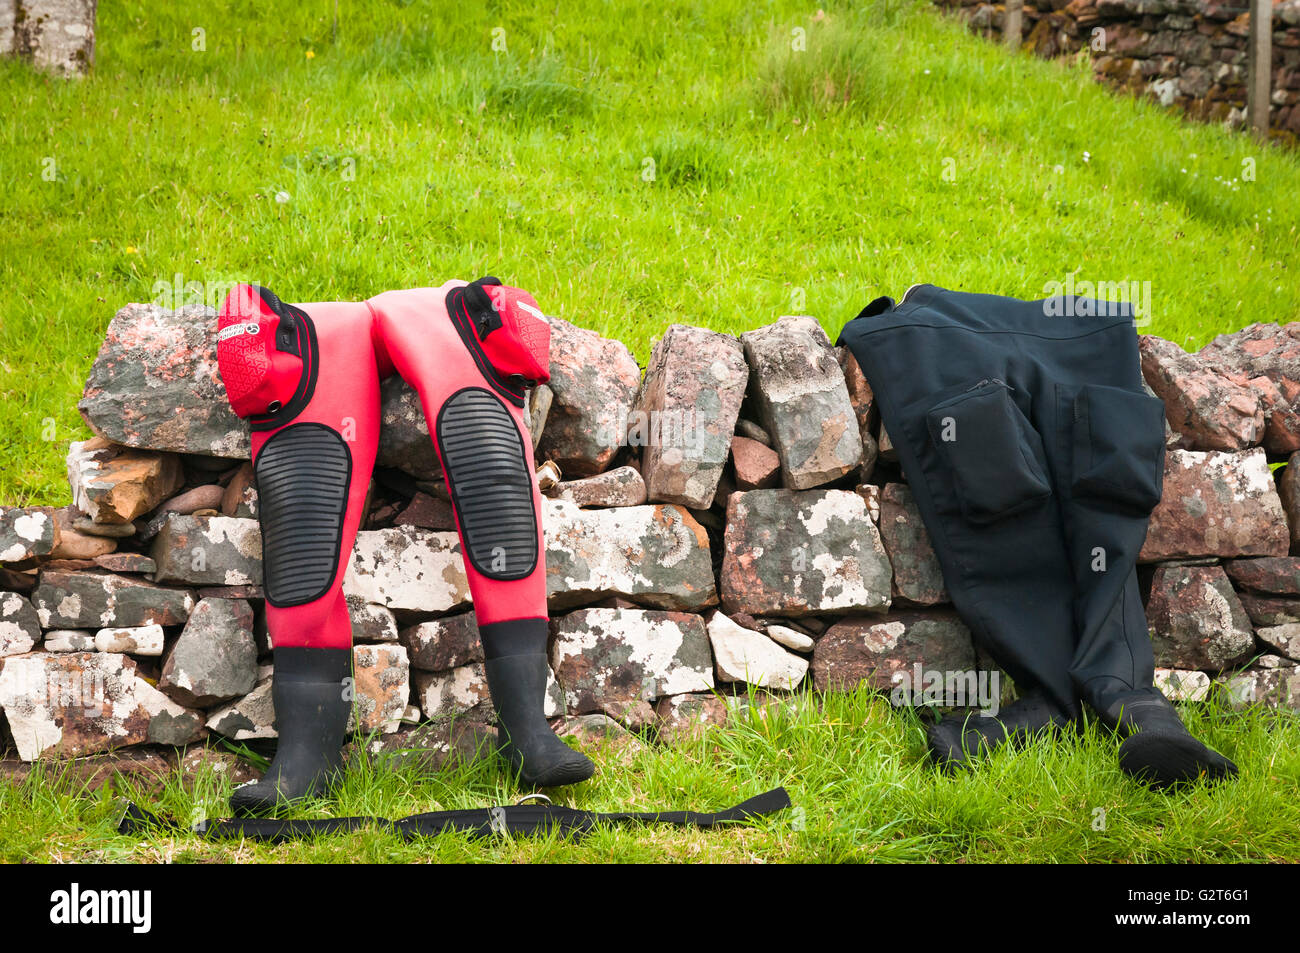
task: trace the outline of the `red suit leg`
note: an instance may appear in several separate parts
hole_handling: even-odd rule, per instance
[[[262,812],[306,796],[323,794],[340,772],[342,742],[351,710],[351,624],[341,590],[371,476],[379,433],[379,374],[392,367],[372,339],[373,313],[367,305],[338,303],[287,305],[266,289],[240,285],[228,296],[219,318],[218,359],[232,407],[251,422],[253,466],[258,489],[267,620],[276,659],[272,689],[279,740],[275,758],[262,780],[236,789],[230,802],[238,812]]]
[[[584,780],[595,771],[589,759],[562,743],[549,728],[543,713],[548,673],[545,551],[541,523],[541,500],[534,473],[532,446],[523,413],[526,389],[549,377],[549,325],[529,295],[486,278],[474,283],[452,282],[436,289],[389,292],[372,299],[380,335],[397,371],[417,389],[452,499],[467,577],[485,656],[485,669],[497,716],[502,753],[525,782],[535,786],[562,785]]]

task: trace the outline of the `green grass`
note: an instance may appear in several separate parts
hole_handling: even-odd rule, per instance
[[[552,794],[564,804],[599,810],[692,808],[721,809],[780,783],[788,789],[797,810],[726,830],[684,831],[661,827],[605,828],[576,843],[558,838],[475,841],[458,834],[410,841],[376,830],[275,846],[243,842],[208,842],[195,835],[158,831],[143,837],[120,837],[114,830],[121,794],[186,821],[227,815],[228,781],[205,772],[187,786],[174,777],[160,794],[123,787],[86,793],[67,777],[37,774],[20,784],[0,785],[0,860],[84,861],[565,862],[1130,862],[1299,861],[1300,718],[1260,712],[1240,716],[1203,706],[1185,710],[1193,731],[1240,763],[1243,774],[1233,783],[1158,795],[1134,783],[1118,771],[1114,741],[1089,727],[1080,737],[998,753],[978,770],[945,778],[925,761],[920,716],[892,710],[877,694],[860,690],[826,696],[820,710],[808,695],[783,707],[751,702],[729,727],[671,747],[614,739],[589,749],[601,767],[594,781]],[[512,803],[518,795],[492,758],[463,762],[429,774],[377,760],[354,760],[337,798],[312,803],[289,816],[373,815],[394,818],[425,811]]]
[[[0,356],[0,501],[62,504],[66,444],[87,434],[74,405],[109,318],[124,302],[161,299],[176,277],[211,302],[231,280],[259,279],[291,301],[345,298],[491,271],[532,290],[552,312],[626,341],[644,362],[653,339],[674,321],[739,332],[793,311],[816,314],[832,334],[875,294],[898,294],[915,281],[1033,298],[1073,271],[1084,281],[1152,281],[1153,331],[1190,345],[1256,320],[1292,321],[1300,311],[1300,285],[1288,269],[1300,239],[1300,157],[1212,127],[1188,125],[1152,104],[1116,96],[1093,83],[1084,65],[1011,56],[916,2],[831,3],[821,19],[794,2],[627,5],[586,0],[556,10],[516,1],[476,8],[409,2],[342,2],[336,40],[330,1],[279,9],[273,30],[250,1],[160,6],[111,0],[100,5],[97,68],[85,82],[60,82],[0,61]]]
[[[869,299],[919,282],[1033,298],[1052,280],[1152,281],[1153,331],[1190,347],[1254,321],[1293,321],[1300,315],[1300,285],[1289,268],[1300,239],[1300,158],[1096,87],[1085,65],[1008,55],[916,2],[826,3],[823,19],[794,2],[626,5],[585,0],[554,8],[514,1],[477,6],[343,1],[336,36],[330,1],[279,7],[273,24],[252,0],[170,6],[101,2],[96,70],[85,82],[60,82],[0,60],[0,502],[66,503],[65,445],[88,434],[74,406],[108,320],[124,302],[162,299],[175,280],[211,304],[229,281],[260,280],[292,302],[345,298],[491,272],[533,291],[547,310],[627,342],[643,362],[653,339],[674,321],[738,332],[792,312],[817,314],[831,335]],[[682,748],[602,749],[600,777],[566,796],[587,808],[721,807],[782,782],[806,815],[801,830],[786,816],[728,832],[608,831],[575,846],[549,841],[475,844],[453,836],[414,845],[374,832],[276,848],[208,844],[192,836],[124,839],[112,833],[113,800],[50,777],[0,786],[0,858],[19,859],[590,860],[1300,860],[1300,728],[1295,717],[1188,710],[1195,729],[1243,765],[1238,783],[1169,796],[1150,793],[1118,774],[1112,740],[1097,736],[1000,755],[977,773],[945,779],[924,763],[919,720],[864,694],[829,697],[824,711],[742,722]],[[510,800],[513,790],[490,762],[423,777],[386,765],[355,765],[339,798],[310,811],[390,815]],[[161,803],[180,817],[219,813],[227,789],[213,777],[191,789],[170,783]]]

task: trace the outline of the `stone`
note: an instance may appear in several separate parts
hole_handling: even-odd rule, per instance
[[[255,475],[251,462],[244,462],[236,472],[223,490],[219,507],[222,515],[240,518],[258,518],[258,493],[255,480]]]
[[[855,616],[844,619],[832,626],[817,641],[811,665],[813,685],[819,691],[849,691],[864,682],[874,689],[891,692],[901,684],[916,690],[914,674],[918,667],[928,676],[931,672],[973,674],[979,667],[970,632],[955,611],[930,609],[892,612],[883,617]]]
[[[1290,457],[1288,463],[1278,471],[1277,485],[1280,501],[1283,507],[1289,527],[1290,551],[1293,555],[1300,555],[1300,451]]]
[[[493,717],[490,692],[482,662],[477,662],[448,671],[436,673],[416,671],[412,675],[420,710],[426,719],[443,719],[451,717],[466,717],[482,719]],[[548,672],[544,711],[546,718],[556,717],[564,712],[563,696],[553,672]]]
[[[699,693],[687,693],[660,698],[654,707],[656,726],[660,739],[670,744],[677,744],[694,738],[709,728],[725,726],[729,712],[724,701],[713,694]]]
[[[1138,559],[1142,563],[1197,556],[1286,556],[1289,544],[1282,506],[1263,450],[1257,448],[1239,453],[1173,450],[1166,453],[1162,499],[1151,515],[1147,537]]]
[[[113,539],[121,539],[131,537],[136,534],[136,528],[134,523],[97,523],[88,518],[83,517],[73,520],[73,528],[77,531],[88,535],[105,537]]]
[[[107,786],[119,795],[135,790],[144,791],[157,795],[163,792],[173,773],[172,763],[162,751],[147,749],[115,750],[79,758],[58,761],[51,773],[67,778],[79,792],[95,792]],[[0,762],[0,778],[6,777],[19,782],[27,777],[34,768],[33,764],[8,760]]]
[[[41,628],[37,611],[29,600],[18,593],[10,592],[0,592],[0,658],[28,653],[41,639]]]
[[[771,436],[758,424],[743,417],[736,420],[736,434],[756,441],[770,448],[772,444]]]
[[[142,541],[147,542],[153,539],[173,515],[191,515],[222,506],[226,490],[216,484],[204,484],[170,499],[161,504],[140,527],[138,535]],[[246,463],[249,472],[251,475],[251,464]]]
[[[1158,566],[1153,577],[1146,611],[1157,667],[1218,671],[1242,659],[1252,651],[1254,642],[1250,621],[1223,570],[1217,566],[1173,566]]]
[[[854,489],[866,502],[868,514],[873,522],[879,525],[880,519],[882,496],[883,487],[872,484],[860,484]]]
[[[1300,599],[1260,596],[1249,593],[1241,593],[1239,597],[1242,605],[1255,627],[1284,625],[1300,621]]]
[[[1207,699],[1211,684],[1210,678],[1205,672],[1162,668],[1157,668],[1155,672],[1154,684],[1170,701],[1181,702],[1198,702]]]
[[[48,508],[0,507],[0,563],[19,563],[35,558],[51,555],[58,540],[58,529],[52,510]]]
[[[883,611],[890,608],[892,569],[877,528],[868,515],[864,499],[855,492],[839,490],[792,491],[783,489],[736,492],[729,500],[721,575],[722,603],[727,612],[796,617],[824,612]]]
[[[421,670],[439,672],[461,667],[484,660],[475,615],[471,611],[427,621],[402,629],[399,633],[399,641],[408,649],[411,667]]]
[[[260,778],[261,774],[248,763],[232,752],[203,746],[195,746],[187,749],[179,756],[177,765],[187,790],[195,789],[206,777],[220,778],[235,786]]]
[[[1300,710],[1300,666],[1287,666],[1272,668],[1254,666],[1237,672],[1221,675],[1214,682],[1221,687],[1229,706],[1238,709],[1257,706],[1266,708]]]
[[[382,606],[363,602],[355,598],[346,598],[354,643],[395,643],[399,641],[398,624],[392,611]]]
[[[116,443],[133,447],[245,459],[249,457],[249,427],[232,412],[219,376],[216,352],[217,315],[212,308],[189,305],[173,312],[154,304],[128,304],[112,319],[77,408],[93,432]]]
[[[190,515],[200,510],[207,509],[220,508],[227,489],[217,484],[213,483],[196,486],[168,499],[158,507],[159,511],[181,515]],[[244,463],[239,471],[246,469],[251,473],[251,463]]]
[[[1250,379],[1249,384],[1259,398],[1265,422],[1262,444],[1270,455],[1285,456],[1300,450],[1300,413],[1292,403],[1285,398],[1277,384],[1269,378],[1263,376]]]
[[[150,553],[156,565],[154,578],[156,582],[227,586],[242,585],[260,585],[262,581],[262,543],[258,520],[220,516],[171,515],[155,539]]]
[[[708,533],[688,511],[671,503],[584,511],[569,501],[544,499],[542,517],[545,534],[548,601],[553,609],[566,609],[611,596],[622,596],[652,608],[697,610],[717,603]]]
[[[643,447],[642,467],[649,500],[679,504],[692,509],[706,509],[712,506],[719,481],[726,464],[737,417],[746,392],[749,374],[742,346],[735,336],[673,323],[654,346],[642,386],[638,408],[644,419],[637,421],[649,427],[649,440],[628,440]]]
[[[426,719],[439,719],[470,714],[485,718],[490,714],[492,706],[484,670],[481,661],[447,671],[435,673],[417,670],[411,674],[421,712]]]
[[[151,624],[140,626],[116,627],[101,628],[94,636],[95,651],[107,653],[120,653],[150,657],[161,657],[164,645],[164,631],[161,625]]]
[[[797,652],[806,653],[812,651],[815,645],[815,640],[810,636],[791,627],[778,624],[768,624],[762,629],[767,636],[778,644]]]
[[[581,507],[623,507],[643,505],[647,499],[647,485],[640,472],[629,466],[624,466],[579,480],[559,482],[553,489],[550,495],[554,498],[570,501]]]
[[[547,384],[539,384],[529,392],[527,406],[527,424],[534,452],[536,452],[554,397],[553,392]]]
[[[176,703],[143,677],[137,674],[134,688],[139,707],[149,719],[145,741],[151,744],[181,747],[198,741],[206,736],[204,714]]]
[[[343,591],[347,597],[400,612],[445,613],[467,605],[471,599],[461,557],[459,542],[455,533],[433,531],[411,526],[399,526],[359,532],[343,582]]]
[[[207,708],[247,695],[255,686],[258,670],[257,661],[258,653],[253,631],[254,618],[251,606],[244,600],[205,598],[197,604],[179,638],[168,653],[158,687],[178,702],[189,707]]]
[[[714,656],[717,679],[724,682],[741,682],[760,687],[788,690],[798,687],[809,667],[808,661],[787,651],[763,633],[738,625],[722,612],[714,612],[706,626]]]
[[[80,516],[80,511],[72,506],[51,510],[51,515],[56,525],[56,544],[49,554],[52,560],[73,559],[73,560],[92,559],[114,552],[118,544],[115,539],[82,533],[75,529],[74,524]]]
[[[786,316],[772,324],[740,335],[751,371],[753,392],[762,427],[772,436],[773,445],[780,456],[784,486],[793,490],[805,490],[835,481],[861,464],[863,445],[842,369],[825,333],[814,318]]]
[[[659,610],[582,608],[552,621],[551,662],[570,714],[605,713],[635,728],[653,721],[652,702],[664,696],[710,691],[714,687],[713,664],[704,620],[695,614]]]
[[[381,383],[381,426],[376,459],[377,466],[396,469],[422,480],[441,480],[443,473],[431,437],[418,392],[395,373]]]
[[[463,717],[399,728],[393,732],[368,737],[356,736],[344,747],[345,758],[352,759],[359,754],[393,768],[409,767],[424,774],[434,774],[453,762],[471,762],[479,758],[495,758],[496,732],[480,720]]]
[[[892,595],[914,605],[931,605],[949,602],[940,564],[910,488],[906,484],[892,483],[886,485],[881,493],[879,525],[881,539],[893,570]]]
[[[126,524],[151,511],[182,486],[184,478],[181,462],[175,454],[117,446],[98,437],[87,441],[71,443],[67,457],[67,469],[74,505],[97,523]]]
[[[1260,626],[1254,631],[1257,637],[1280,654],[1292,660],[1300,661],[1300,621],[1276,626]]]
[[[233,740],[247,740],[277,737],[272,689],[272,665],[258,667],[254,687],[247,694],[211,712],[207,722],[207,728]]]
[[[1262,593],[1290,596],[1300,596],[1300,557],[1265,557],[1265,558],[1227,560],[1224,564],[1225,571],[1237,587]]]
[[[121,552],[96,556],[93,560],[94,565],[112,572],[119,573],[150,574],[156,571],[156,565],[151,557],[138,553]]]
[[[185,622],[194,606],[194,597],[188,590],[167,588],[143,581],[98,571],[64,572],[47,570],[42,572],[40,582],[32,596],[42,628],[101,628],[114,626],[175,625]]]
[[[203,724],[198,714],[178,706],[138,675],[136,663],[125,655],[110,653],[40,653],[7,658],[0,672],[0,703],[20,758],[25,762],[48,756],[75,757],[132,745],[150,743],[181,745],[201,738]]]
[[[880,451],[874,433],[877,415],[873,391],[851,350],[847,346],[836,347],[837,358],[845,377],[846,385],[858,424],[860,438],[863,445],[863,453],[858,476],[859,481],[864,482],[871,477]]]
[[[243,585],[241,586],[225,586],[203,587],[196,590],[197,597],[201,599],[206,598],[241,599],[260,603],[264,598],[264,591],[261,586]]]
[[[16,570],[0,566],[0,591],[9,591],[27,594],[35,589],[38,577],[35,570],[25,571]]]
[[[877,440],[878,450],[878,459],[888,463],[894,464],[898,462],[898,454],[889,435],[882,418],[880,422]]]
[[[641,750],[645,747],[636,736],[615,719],[602,713],[595,713],[583,715],[566,715],[556,720],[551,727],[560,739],[575,738],[581,748],[611,744],[632,750]]]
[[[1198,356],[1208,363],[1221,369],[1238,372],[1247,378],[1266,377],[1272,380],[1286,400],[1296,407],[1300,407],[1300,353],[1300,324],[1271,324],[1257,323],[1239,331],[1218,336],[1198,352]]]
[[[43,562],[39,568],[51,571],[76,571],[86,569],[95,569],[100,568],[94,559],[51,559]]]
[[[549,387],[554,395],[537,450],[538,460],[552,460],[567,474],[577,477],[589,476],[605,470],[626,438],[629,413],[637,397],[641,376],[640,369],[630,351],[621,343],[553,316],[551,320]]]
[[[20,4],[14,3],[5,14],[0,14],[0,29],[10,28],[13,36],[0,38],[0,53],[16,53],[38,68],[63,77],[79,77],[87,73],[94,64],[97,0],[25,0]]]
[[[731,452],[735,476],[736,489],[744,491],[777,487],[780,481],[780,459],[777,453],[764,444],[744,436],[736,435],[731,440]]]
[[[1220,373],[1198,356],[1189,354],[1172,342],[1150,335],[1142,335],[1140,339],[1141,367],[1146,382],[1164,403],[1167,419],[1174,431],[1180,434],[1187,449],[1237,451],[1258,445],[1264,436],[1265,420],[1259,396],[1239,374],[1230,377]]]
[[[454,531],[456,527],[452,504],[448,501],[423,492],[417,492],[412,498],[409,504],[400,511],[394,521],[395,525],[401,526],[408,525],[439,531]]]
[[[41,646],[48,652],[96,652],[95,633],[87,630],[53,629],[46,632]]]
[[[396,731],[410,698],[411,686],[409,659],[405,647],[398,645],[357,645],[352,648],[353,660],[354,698],[349,730],[362,733]]]

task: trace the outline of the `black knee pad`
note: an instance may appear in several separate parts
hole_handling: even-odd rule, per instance
[[[289,607],[309,603],[325,594],[333,582],[337,568],[351,473],[351,454],[340,434],[322,424],[301,422],[275,433],[259,452],[254,468],[257,487],[263,550],[263,582],[267,601],[275,607]]]
[[[538,561],[537,516],[534,507],[532,478],[527,468],[523,440],[515,421],[500,399],[485,388],[468,387],[454,393],[439,410],[436,427],[438,446],[447,473],[449,490],[457,512],[468,559],[479,573],[490,579],[506,581],[525,578],[533,572]]]

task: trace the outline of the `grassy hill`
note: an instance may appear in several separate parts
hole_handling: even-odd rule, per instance
[[[868,299],[922,282],[1034,298],[1052,281],[1151,281],[1152,331],[1189,345],[1254,321],[1292,321],[1300,314],[1300,284],[1289,269],[1300,241],[1300,157],[1214,128],[1188,125],[1151,104],[1117,97],[1092,83],[1086,68],[1010,56],[915,3],[827,4],[823,13],[789,2],[631,5],[585,0],[554,10],[516,1],[478,11],[405,1],[340,3],[336,30],[329,0],[279,7],[273,20],[254,2],[187,4],[183,10],[110,0],[101,4],[96,70],[83,82],[61,82],[0,61],[0,414],[0,500],[10,503],[63,503],[65,444],[87,434],[74,405],[108,319],[126,301],[217,300],[225,282],[258,279],[291,301],[365,297],[378,291],[494,272],[534,292],[548,310],[626,341],[644,361],[653,339],[674,321],[738,332],[792,312],[816,314],[832,334]]]

